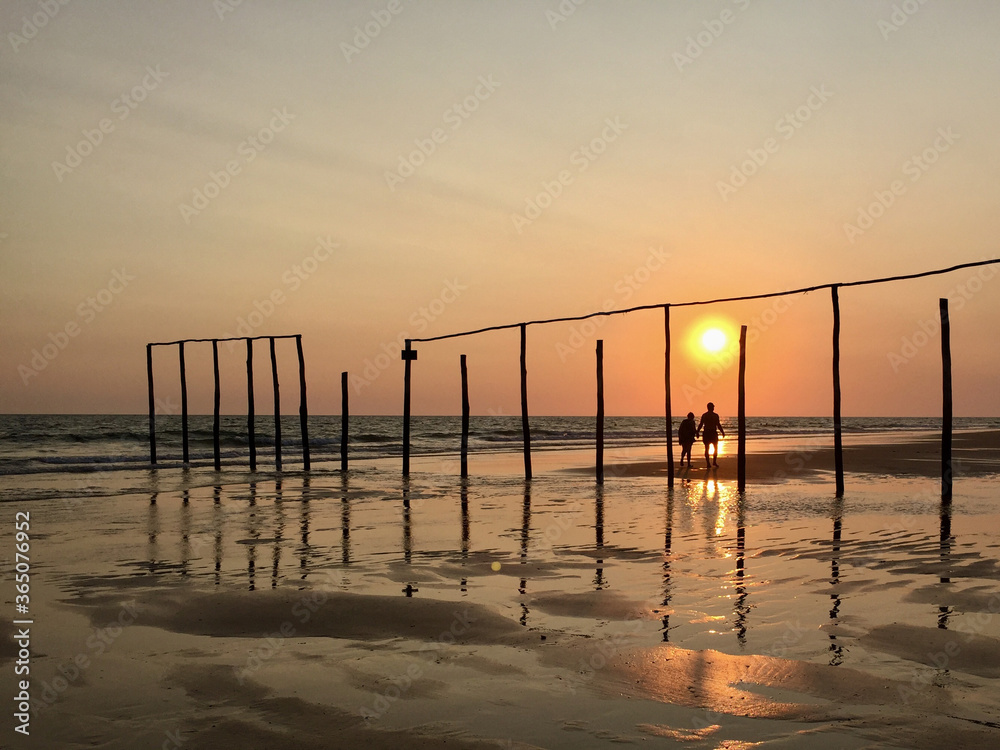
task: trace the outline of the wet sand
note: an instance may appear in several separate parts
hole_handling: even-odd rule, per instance
[[[845,472],[864,475],[942,477],[942,468],[940,435],[905,435],[891,443],[846,443],[843,449]],[[764,448],[748,451],[746,470],[747,481],[755,484],[783,482],[792,479],[804,481],[827,481],[835,469],[834,451],[831,445],[832,438],[811,443],[805,442],[800,446],[776,450]],[[1000,431],[978,431],[955,434],[953,438],[952,459],[953,478],[1000,474]],[[720,480],[735,479],[737,474],[734,436],[730,437],[720,456],[718,468],[706,466],[703,443],[695,442],[691,469],[679,463],[679,448],[675,446],[675,476],[699,477],[709,472]],[[665,460],[605,462],[605,472],[617,476],[650,476],[667,475],[667,465]],[[589,474],[593,467],[571,469]]]
[[[527,486],[516,474],[498,472],[463,483],[424,464],[408,483],[380,468],[360,467],[345,479],[333,472],[244,483],[189,488],[85,501],[5,503],[10,513],[30,509],[33,533],[31,737],[15,736],[6,716],[1,745],[18,747],[185,748],[513,748],[646,747],[975,748],[1000,744],[1000,514],[996,474],[959,470],[952,507],[942,514],[934,470],[912,473],[886,467],[931,462],[934,445],[917,442],[849,451],[848,494],[838,501],[820,461],[780,482],[765,471],[743,496],[735,493],[725,454],[719,471],[681,477],[671,494],[654,468],[611,472],[603,489],[578,470],[579,452],[544,458],[544,470]],[[1,683],[12,697],[15,650],[9,626],[0,645]],[[997,434],[957,438],[955,447],[990,461]]]

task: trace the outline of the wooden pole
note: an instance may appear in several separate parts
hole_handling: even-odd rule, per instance
[[[218,347],[218,340],[212,339],[213,361],[214,387],[213,430],[213,443],[214,465],[215,471],[221,471],[220,423],[221,421],[220,412],[221,392]]]
[[[463,353],[460,357],[462,413],[462,422],[460,468],[461,478],[468,478],[468,454],[470,411],[468,388],[467,357]]]
[[[299,411],[302,442],[303,469],[308,472],[311,467],[308,426],[307,388],[305,374],[305,364],[301,334],[295,335],[299,368],[300,402]]]
[[[151,465],[155,466],[157,462],[155,428],[155,414],[154,381],[152,355],[152,345],[148,343],[146,348],[148,393],[149,431],[150,455],[150,459]]]
[[[404,362],[404,389],[403,420],[403,477],[409,477],[410,461],[410,421],[411,399],[411,362],[416,358],[417,352],[412,349],[411,340],[406,338],[404,351],[400,354]]]
[[[273,392],[274,422],[275,444],[275,467],[277,471],[282,471],[282,445],[280,415],[280,401],[279,384],[275,343],[274,337],[269,337]]]
[[[247,419],[248,427],[248,440],[250,455],[250,470],[254,472],[257,470],[255,430],[255,410],[253,360],[253,341],[250,337],[246,339],[247,357],[246,363],[247,375],[247,383],[248,405]]]
[[[844,470],[842,436],[841,393],[840,370],[840,317],[839,288],[834,284],[831,288],[833,311],[833,358],[832,362],[833,376],[833,407],[836,497],[844,497]]]
[[[746,484],[746,426],[745,403],[746,340],[747,326],[742,325],[740,335],[740,349],[738,383],[738,456],[737,460],[738,472],[738,492],[744,492]]]
[[[670,306],[665,304],[664,309],[665,343],[665,368],[664,372],[665,382],[665,416],[668,476],[668,488],[672,489],[674,485],[674,476],[675,470],[674,466],[673,443],[672,411],[671,392],[671,346],[670,323]]]
[[[526,341],[526,324],[521,323],[520,328],[520,358],[522,426],[524,461],[525,479],[529,481],[532,477],[530,445],[530,430],[527,400]]]
[[[341,472],[347,472],[348,468],[349,401],[349,385],[348,372],[342,372],[341,377],[342,396],[340,453],[341,459]]]
[[[188,407],[185,359],[185,345],[182,340],[179,344],[179,361],[181,390],[182,422],[182,461],[186,465],[189,461]]]
[[[951,503],[953,484],[952,443],[953,402],[952,397],[952,362],[950,342],[950,320],[948,302],[947,298],[939,299],[941,327],[942,378],[942,446],[941,450],[942,464],[942,502],[947,504]]]
[[[596,345],[597,404],[596,427],[596,482],[601,485],[604,481],[604,386],[603,363],[603,340],[597,340]]]

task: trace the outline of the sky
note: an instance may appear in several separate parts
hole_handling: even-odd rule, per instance
[[[730,297],[903,274],[998,258],[1000,133],[1000,5],[989,0],[819,1],[382,0],[353,2],[7,0],[0,18],[0,413],[143,413],[147,406],[146,343],[189,339],[302,334],[311,414],[340,413],[342,372],[349,372],[352,414],[401,414],[403,340],[603,310]],[[956,415],[1000,416],[1000,265],[893,284],[841,289],[843,413],[848,416],[931,416],[942,409],[938,299],[949,298]],[[807,295],[671,310],[673,411],[699,413],[710,399],[725,417],[736,412],[736,337],[747,324],[747,412],[755,416],[831,414],[831,294],[824,289]],[[595,340],[604,340],[607,414],[663,414],[664,313],[654,310],[584,322],[528,327],[528,400],[533,415],[586,415],[595,411]],[[473,414],[519,414],[519,333],[515,329],[413,346],[413,413],[460,413],[459,355],[467,354]],[[223,410],[245,412],[245,344],[220,345]],[[211,345],[185,347],[191,412],[212,411]],[[180,400],[177,348],[153,347],[157,409],[176,413]],[[298,401],[295,342],[282,339],[276,345],[284,411],[294,414]],[[707,352],[698,339],[711,326],[730,337],[721,352]],[[266,341],[256,344],[254,363],[259,384],[271,378]],[[269,409],[270,389],[258,385],[258,410]]]

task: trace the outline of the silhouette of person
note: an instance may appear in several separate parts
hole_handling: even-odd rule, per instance
[[[686,419],[681,422],[678,429],[678,440],[682,448],[680,461],[683,466],[685,454],[687,457],[688,467],[691,467],[691,461],[692,447],[696,437],[696,431],[695,416],[693,412],[689,412]]]
[[[719,436],[725,436],[719,416],[714,410],[714,403],[710,402],[706,405],[708,410],[703,414],[696,430],[696,434],[701,433],[703,442],[705,447],[705,455],[707,467],[711,467],[713,465],[709,458],[710,454],[709,449],[710,445],[714,447],[713,458],[714,462],[714,466],[718,466],[717,460]]]

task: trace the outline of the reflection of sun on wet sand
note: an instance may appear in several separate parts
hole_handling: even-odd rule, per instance
[[[846,499],[834,499],[824,450],[814,450],[802,472],[790,471],[785,452],[753,452],[747,466],[758,478],[744,497],[732,489],[734,457],[723,452],[714,482],[683,481],[669,494],[653,462],[609,474],[602,488],[583,472],[557,470],[586,462],[581,451],[539,452],[539,475],[527,486],[502,455],[494,468],[465,482],[418,462],[408,484],[393,469],[361,468],[345,478],[334,472],[88,501],[86,515],[59,501],[35,501],[31,506],[58,557],[40,562],[35,586],[34,739],[40,747],[70,746],[81,737],[106,747],[159,747],[180,733],[183,748],[373,748],[600,747],[674,740],[693,747],[993,747],[1000,742],[1000,574],[995,476],[975,476],[997,461],[997,433],[955,436],[960,480],[950,514],[934,498],[937,447],[933,439],[847,447],[847,469],[891,477],[893,481],[868,481],[854,473]],[[0,658],[14,659],[13,641],[5,638]],[[766,482],[781,466],[791,481]],[[895,466],[927,466],[917,477]]]

